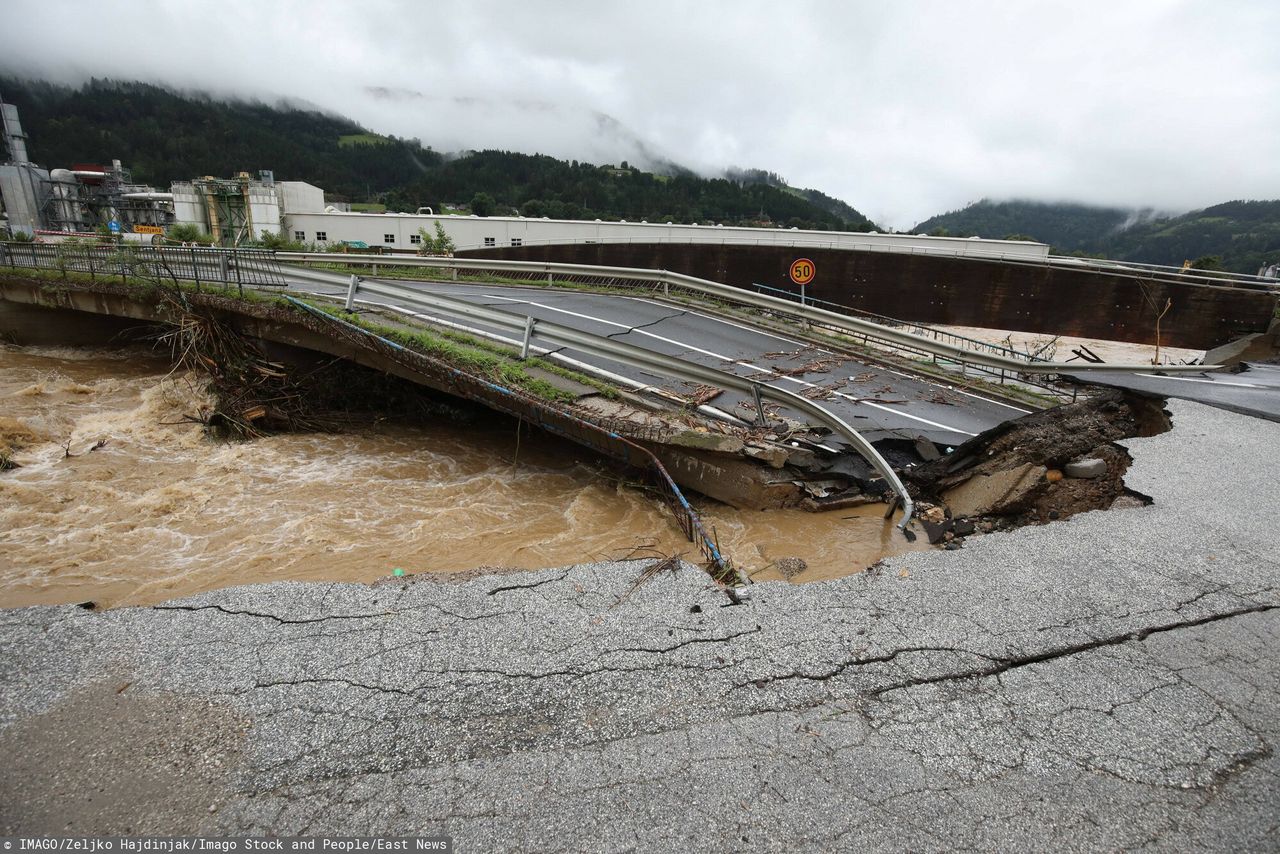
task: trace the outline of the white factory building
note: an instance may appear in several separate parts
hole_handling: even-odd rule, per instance
[[[283,212],[283,236],[308,244],[327,245],[349,242],[396,251],[416,251],[421,243],[420,229],[434,237],[436,223],[440,223],[459,251],[472,249],[574,243],[682,243],[808,247],[1012,258],[1034,260],[1048,258],[1049,246],[1030,242],[890,234],[616,221],[557,220],[540,218],[389,213],[380,214],[345,212],[316,205],[313,194],[310,211],[287,207]]]

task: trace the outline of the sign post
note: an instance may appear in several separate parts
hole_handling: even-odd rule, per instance
[[[789,270],[789,275],[792,281],[800,286],[800,301],[802,306],[807,305],[806,292],[806,287],[814,278],[816,274],[816,266],[813,261],[807,258],[798,258],[791,263]],[[806,318],[803,323],[805,329],[809,330],[809,324]]]

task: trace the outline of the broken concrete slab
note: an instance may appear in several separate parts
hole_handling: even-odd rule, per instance
[[[683,430],[670,436],[665,442],[669,445],[726,454],[737,454],[743,451],[745,444],[741,438],[736,436],[702,430]]]
[[[991,474],[979,474],[944,492],[942,497],[954,516],[1000,515],[1015,512],[1029,504],[1034,498],[1036,492],[1047,484],[1045,477],[1047,470],[1044,466],[1027,463],[1020,466]]]
[[[742,452],[746,456],[764,462],[774,469],[781,469],[787,464],[791,455],[792,449],[776,444],[761,445],[757,444],[747,444]]]
[[[1280,318],[1273,320],[1266,332],[1251,334],[1208,351],[1203,360],[1205,364],[1234,365],[1248,361],[1265,361],[1280,355]]]
[[[922,460],[928,462],[940,459],[942,454],[935,443],[925,437],[920,437],[915,440],[914,446],[916,451]]]

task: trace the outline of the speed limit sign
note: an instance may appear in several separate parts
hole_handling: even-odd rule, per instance
[[[812,281],[816,274],[816,266],[812,260],[805,258],[798,258],[791,264],[789,272],[791,280],[798,285],[805,285]]]

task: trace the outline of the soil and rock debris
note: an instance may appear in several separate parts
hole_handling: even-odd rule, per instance
[[[1065,519],[1085,511],[1150,502],[1148,497],[1127,489],[1123,479],[1132,459],[1119,440],[1159,435],[1172,427],[1164,401],[1118,390],[1106,390],[1086,399],[1004,423],[969,440],[949,455],[904,471],[904,478],[921,500],[919,520],[931,542],[952,545],[968,535]]]

